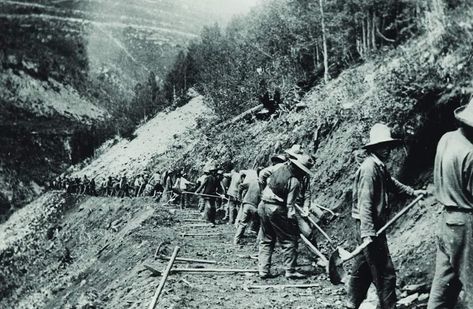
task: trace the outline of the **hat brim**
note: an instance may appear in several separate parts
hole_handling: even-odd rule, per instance
[[[463,124],[469,126],[469,127],[473,127],[473,115],[467,115],[466,111],[464,110],[466,109],[468,105],[464,105],[464,106],[459,107],[454,111],[454,115],[457,120]]]
[[[289,158],[289,161],[293,163],[295,165],[301,170],[307,174],[311,176],[313,176],[313,173],[305,166],[295,159]]]
[[[372,143],[368,143],[361,148],[366,149],[371,149],[377,147],[385,147],[389,146],[394,145],[396,146],[401,144],[403,140],[399,139],[387,139],[389,140],[380,141]]]
[[[289,155],[289,156],[294,158],[301,154],[302,153],[297,153],[292,151],[291,149],[288,149],[284,151],[285,153]]]
[[[283,159],[282,156],[283,155],[276,155],[271,157],[271,162],[274,163],[283,163],[287,161]]]

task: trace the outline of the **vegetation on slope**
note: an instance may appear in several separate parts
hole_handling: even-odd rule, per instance
[[[334,224],[334,228],[349,235],[351,227],[348,212],[351,200],[351,187],[359,153],[358,149],[366,142],[370,127],[377,122],[388,123],[394,130],[395,135],[406,140],[406,147],[398,150],[390,167],[394,174],[403,181],[418,187],[431,183],[431,171],[437,142],[442,134],[456,127],[452,110],[468,101],[472,91],[472,20],[473,9],[465,2],[453,8],[441,7],[427,11],[424,20],[425,30],[422,35],[352,68],[345,70],[336,78],[325,84],[316,86],[302,100],[308,107],[300,111],[293,110],[268,121],[256,121],[248,119],[225,126],[217,123],[203,124],[200,129],[178,139],[165,156],[156,157],[154,168],[159,170],[185,168],[197,177],[206,161],[214,160],[226,168],[245,169],[269,164],[269,158],[296,143],[300,143],[317,157],[312,182],[313,202],[333,208],[337,208],[346,213],[345,219]],[[412,215],[421,223],[416,229],[433,224],[436,205],[429,202],[429,208],[420,210]],[[431,264],[409,266],[405,262],[403,276],[410,276],[417,272],[420,277],[430,274]],[[426,237],[424,244],[408,247],[418,253],[418,248],[433,250],[433,237]],[[178,145],[194,145],[184,149]],[[403,204],[404,200],[395,199],[396,203]],[[404,257],[410,256],[404,248]],[[405,239],[401,234],[395,239]],[[417,230],[421,235],[426,230]]]

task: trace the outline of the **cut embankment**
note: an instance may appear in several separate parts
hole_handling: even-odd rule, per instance
[[[152,159],[158,158],[169,150],[180,135],[184,134],[196,127],[198,118],[211,114],[209,110],[204,104],[202,96],[196,96],[189,103],[170,112],[163,112],[159,113],[152,119],[137,129],[135,132],[136,137],[132,140],[122,140],[108,148],[103,150],[103,153],[77,174],[78,176],[87,175],[90,177],[99,177],[118,176],[123,173],[130,177],[149,168]],[[182,148],[189,145],[180,144],[175,146]]]
[[[142,300],[144,291],[152,292],[149,286],[155,280],[148,277],[137,280],[143,261],[152,260],[154,250],[160,241],[172,239],[173,233],[169,226],[173,223],[168,211],[155,209],[156,205],[153,201],[145,199],[120,199],[84,197],[52,192],[46,194],[17,212],[5,223],[1,226],[2,242],[0,246],[1,277],[0,288],[0,308],[57,308],[90,305],[101,307],[103,303],[110,303],[109,308],[131,308],[134,303],[138,307]]]

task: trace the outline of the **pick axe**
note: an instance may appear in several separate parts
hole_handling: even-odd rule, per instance
[[[322,206],[318,204],[314,204],[316,207],[326,211],[331,214],[332,218],[330,219],[336,218],[334,217],[339,217],[341,216],[340,213],[337,213],[326,207]]]
[[[328,271],[329,277],[332,284],[338,284],[343,283],[343,279],[346,275],[345,271],[343,267],[343,263],[353,258],[362,252],[370,243],[369,242],[365,242],[354,249],[351,253],[345,250],[342,251],[340,247],[335,250],[332,254],[329,260]],[[376,232],[376,237],[380,235],[389,227],[422,199],[425,195],[420,195],[415,199],[382,227],[381,229]]]

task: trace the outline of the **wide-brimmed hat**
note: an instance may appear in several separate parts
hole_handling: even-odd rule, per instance
[[[370,131],[370,139],[368,143],[361,148],[367,149],[371,148],[375,146],[386,146],[390,144],[400,143],[401,141],[400,139],[396,139],[392,138],[390,128],[386,125],[379,123],[378,123],[374,125],[373,126]]]
[[[300,169],[304,172],[309,175],[312,175],[312,172],[309,170],[313,167],[314,163],[313,159],[309,156],[304,154],[297,154],[293,157],[289,158],[290,161]]]
[[[213,162],[207,162],[204,166],[203,171],[209,173],[207,172],[212,172],[210,171],[215,170],[215,166],[211,163]]]
[[[303,150],[301,145],[297,144],[295,144],[289,149],[285,150],[285,154],[286,153],[291,157],[296,157],[297,155],[301,155],[303,154]]]
[[[275,155],[271,157],[271,162],[274,164],[286,162],[287,160],[286,156],[283,154],[277,154],[279,155]]]
[[[462,123],[470,127],[473,127],[473,99],[471,99],[469,103],[456,109],[455,108],[454,114],[456,119]]]

